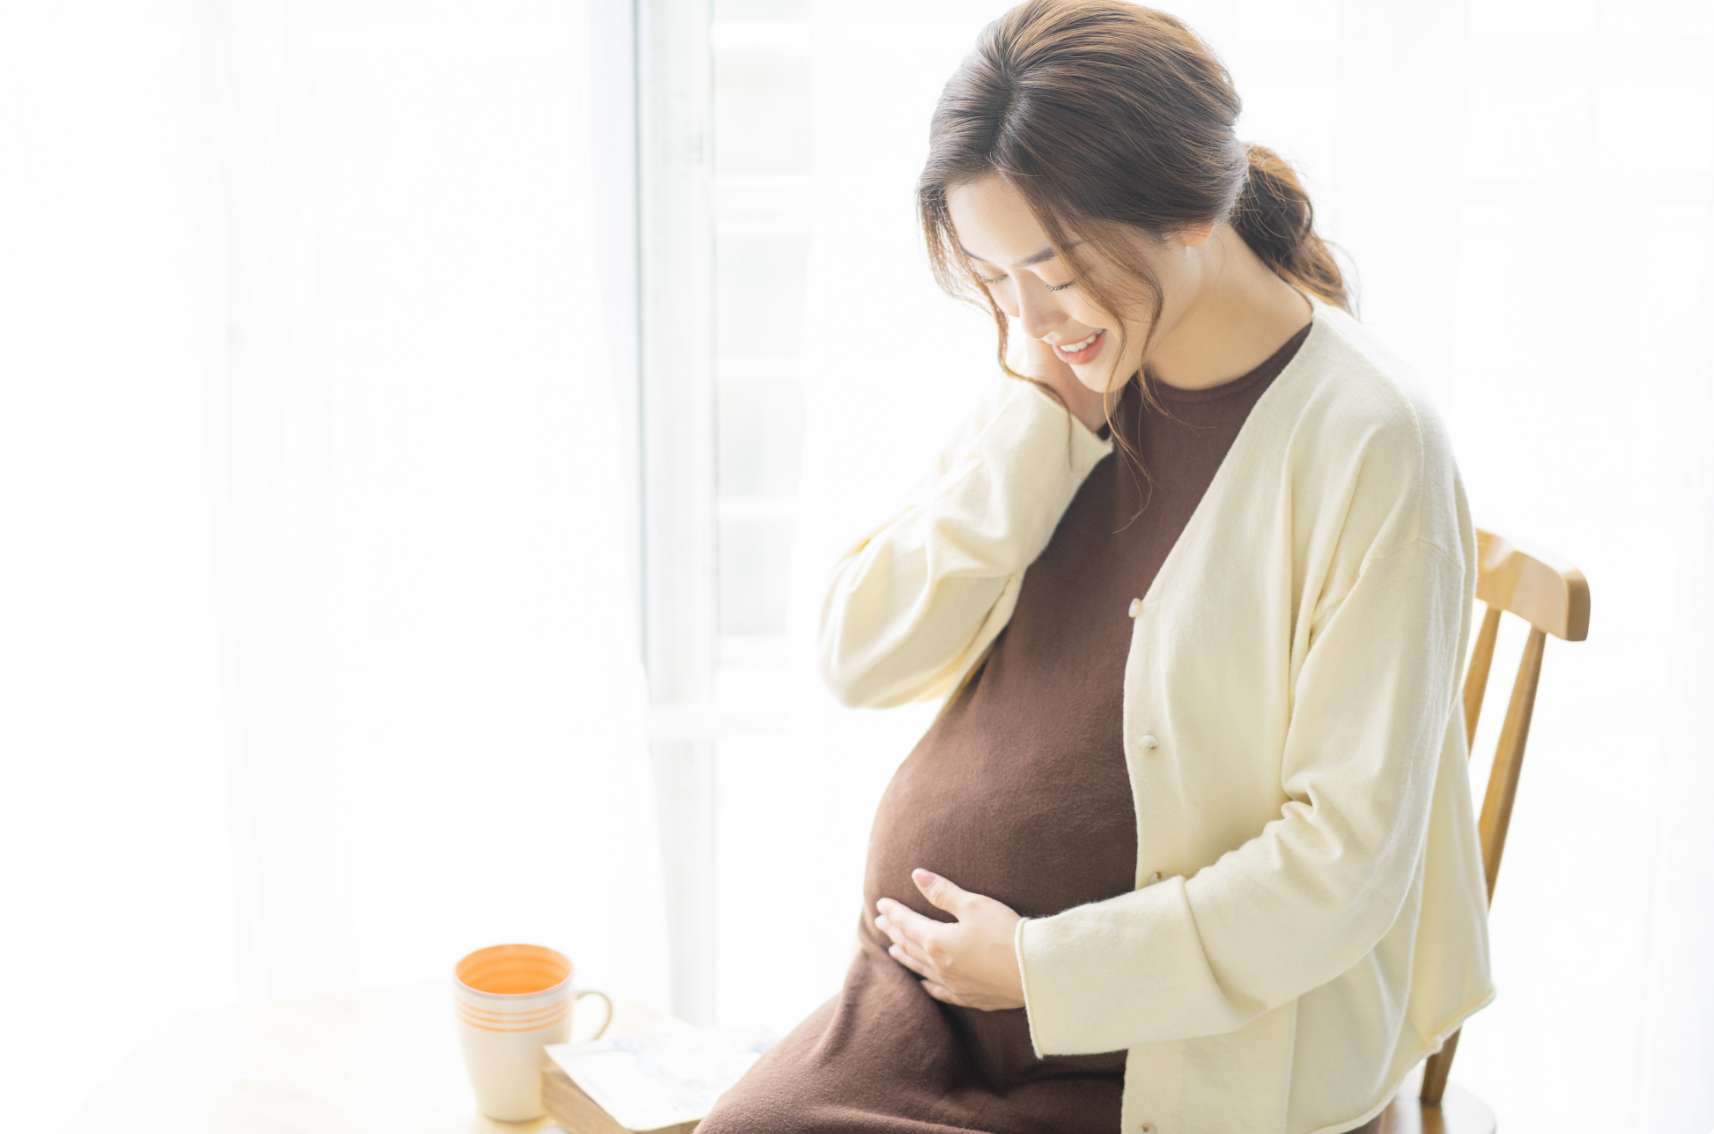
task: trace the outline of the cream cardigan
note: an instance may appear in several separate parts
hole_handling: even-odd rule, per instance
[[[1304,343],[1259,398],[1147,592],[1112,615],[1134,619],[1124,677],[1122,735],[1137,824],[1135,890],[1019,922],[1014,940],[1032,1045],[1038,1057],[1127,1050],[1121,1134],[1332,1134],[1383,1111],[1412,1068],[1497,994],[1490,970],[1486,893],[1458,694],[1474,609],[1475,532],[1446,429],[1405,365],[1347,313],[1313,297],[1313,325]],[[955,694],[1009,619],[1026,572],[1093,466],[1115,448],[1030,384],[1002,377],[943,450],[912,502],[847,548],[820,606],[821,676],[845,705],[881,708]]]

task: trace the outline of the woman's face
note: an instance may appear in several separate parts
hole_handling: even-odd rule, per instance
[[[1151,326],[1149,309],[1113,313],[1102,310],[1075,280],[1073,267],[1053,254],[1048,241],[1019,193],[1000,177],[991,175],[951,188],[946,199],[955,234],[972,261],[970,265],[1000,306],[1028,335],[1054,345],[1056,355],[1069,365],[1082,385],[1097,393],[1119,388],[1143,366],[1143,342]],[[1194,292],[1198,274],[1193,253],[1177,243],[1158,244],[1139,231],[1129,247],[1116,251],[1128,263],[1139,259],[1151,265],[1161,283],[1165,300],[1155,346],[1182,314],[1182,298]],[[1092,246],[1086,250],[1105,287],[1127,283],[1120,266]],[[1087,349],[1069,356],[1057,347],[1079,344],[1094,334],[1100,335]],[[1124,357],[1118,357],[1120,331],[1126,339]],[[1072,245],[1085,242],[1074,235]]]

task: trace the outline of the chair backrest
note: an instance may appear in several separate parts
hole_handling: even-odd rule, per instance
[[[1463,696],[1467,739],[1473,744],[1490,670],[1502,612],[1524,619],[1529,628],[1488,780],[1479,826],[1490,906],[1514,800],[1541,672],[1546,634],[1568,641],[1586,640],[1590,607],[1588,584],[1580,570],[1538,550],[1527,550],[1478,527],[1478,597],[1487,607],[1465,676]]]
[[[1557,558],[1477,527],[1478,575],[1476,597],[1487,606],[1463,681],[1463,704],[1467,739],[1473,745],[1492,663],[1502,613],[1522,618],[1529,627],[1488,779],[1478,825],[1490,907],[1516,793],[1540,677],[1546,634],[1568,641],[1586,640],[1590,605],[1588,585],[1580,570]],[[1423,1103],[1439,1105],[1459,1035],[1456,1031],[1439,1051],[1427,1059],[1419,1098]]]

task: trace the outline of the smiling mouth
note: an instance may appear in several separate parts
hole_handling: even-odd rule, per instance
[[[1057,343],[1052,344],[1057,356],[1066,362],[1077,363],[1089,362],[1098,353],[1105,342],[1105,329],[1096,332],[1081,341],[1083,345],[1075,349],[1069,349]]]

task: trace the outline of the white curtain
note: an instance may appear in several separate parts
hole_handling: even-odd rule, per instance
[[[610,139],[595,114],[591,6],[542,0],[421,4],[403,0],[91,0],[61,5],[9,5],[0,14],[0,734],[5,937],[7,1128],[65,1120],[88,1084],[181,1011],[445,979],[463,951],[500,941],[542,941],[571,955],[578,984],[667,1005],[665,924],[637,634],[630,400],[609,348],[626,334],[615,295]]]
[[[1449,423],[1478,524],[1569,561],[1588,577],[1593,613],[1587,642],[1548,641],[1542,684],[1491,919],[1498,1000],[1465,1028],[1452,1073],[1495,1107],[1503,1128],[1653,1130],[1705,1134],[1714,1122],[1714,824],[1710,824],[1714,601],[1706,581],[1714,544],[1714,164],[1714,6],[1686,2],[1569,6],[1522,0],[1443,5],[1281,1],[1267,4],[1188,3],[1171,6],[1215,45],[1246,100],[1238,136],[1270,145],[1296,164],[1313,194],[1318,229],[1354,261],[1364,320],[1417,363]],[[988,316],[942,298],[930,282],[910,199],[938,89],[1002,3],[857,4],[816,0],[809,23],[814,212],[808,282],[804,511],[792,581],[799,675],[812,674],[814,614],[833,558],[851,538],[898,506],[993,364]],[[795,991],[804,1012],[835,989],[859,909],[867,829],[880,791],[928,722],[933,706],[877,713],[843,710],[822,693],[801,716],[799,748],[846,801],[826,829],[837,877],[821,874],[828,963]],[[1523,633],[1508,619],[1470,775],[1482,790]]]

